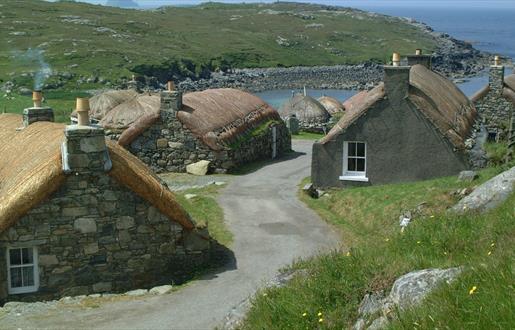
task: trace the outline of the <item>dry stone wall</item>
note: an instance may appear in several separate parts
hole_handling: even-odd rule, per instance
[[[107,292],[123,292],[137,288],[147,288],[162,284],[169,284],[173,281],[180,282],[209,261],[209,241],[200,239],[163,215],[154,207],[104,173],[70,175],[58,191],[48,200],[32,210],[0,236],[0,302],[45,300],[68,296]],[[9,295],[7,286],[6,247],[30,247],[36,245],[39,258],[39,290],[32,293]]]

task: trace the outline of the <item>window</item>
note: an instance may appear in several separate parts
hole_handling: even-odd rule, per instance
[[[21,247],[19,248],[7,248],[7,255],[8,277],[8,288],[9,294],[17,294],[37,291],[39,284],[39,276],[37,262],[38,258],[37,253],[37,249],[34,247]]]
[[[360,181],[368,182],[368,179],[366,176],[366,143],[362,142],[346,141],[344,142],[343,163],[343,173],[339,180]]]

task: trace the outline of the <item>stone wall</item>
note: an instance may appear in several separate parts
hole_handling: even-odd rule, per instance
[[[25,301],[51,299],[67,296],[106,292],[122,292],[137,288],[147,288],[161,284],[169,284],[173,281],[181,281],[209,260],[209,241],[201,238],[193,232],[188,233],[161,213],[147,202],[103,172],[95,173],[70,175],[58,191],[48,200],[32,210],[0,236],[0,303],[12,300]],[[37,246],[39,257],[39,290],[33,293],[8,295],[7,281],[6,250],[7,246],[16,247]]]
[[[499,131],[500,135],[500,139],[506,137],[506,134],[511,115],[515,111],[515,107],[512,102],[508,100],[502,95],[504,83],[504,66],[491,66],[489,80],[490,91],[482,98],[474,103],[479,114],[486,124],[489,131]]]
[[[280,155],[291,150],[291,140],[288,130],[283,122],[269,122],[270,127],[264,130],[257,135],[252,131],[242,135],[240,140],[219,151],[212,150],[192,133],[187,127],[180,122],[176,116],[176,107],[173,102],[166,99],[168,92],[164,92],[161,97],[165,98],[162,102],[160,119],[138,137],[130,144],[128,150],[158,173],[165,172],[185,172],[187,165],[203,160],[211,161],[210,171],[216,173],[225,173],[242,164],[260,159],[268,159],[272,157],[272,126],[276,126],[277,134],[277,154]]]

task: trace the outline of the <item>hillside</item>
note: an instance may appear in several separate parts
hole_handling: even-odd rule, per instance
[[[369,60],[384,62],[394,50],[404,53],[412,52],[414,48],[435,49],[435,41],[429,34],[399,19],[344,8],[290,3],[226,5],[212,3],[191,7],[170,7],[149,11],[109,7],[70,2],[48,2],[33,0],[3,0],[0,7],[0,82],[13,81],[18,86],[32,88],[33,74],[42,68],[41,76],[51,76],[46,80],[47,88],[93,88],[108,81],[115,82],[122,77],[130,77],[131,73],[155,75],[161,82],[174,76],[197,78],[217,69],[252,67],[277,67],[329,65],[358,63]]]

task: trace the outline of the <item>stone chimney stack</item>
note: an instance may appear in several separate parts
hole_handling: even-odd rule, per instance
[[[134,91],[140,92],[140,87],[137,80],[135,75],[132,75],[132,79],[127,83],[127,86],[129,90],[136,90]]]
[[[102,127],[90,124],[89,119],[89,100],[84,98],[77,98],[77,104],[76,108],[78,119],[78,124],[65,126],[65,140],[61,147],[63,170],[66,173],[73,173],[82,174],[98,172],[107,172],[112,168],[112,164],[109,155],[106,144],[104,131]]]
[[[504,81],[504,66],[502,65],[500,57],[497,54],[494,58],[494,64],[490,66],[489,79],[489,86],[491,91],[496,95],[500,97],[503,93]]]
[[[173,114],[173,117],[175,117],[177,112],[182,108],[182,96],[183,98],[182,92],[175,90],[175,84],[170,80],[167,84],[167,90],[161,92],[161,112],[164,113],[164,112]]]
[[[43,96],[41,91],[33,91],[33,95],[32,97],[33,103],[33,107],[24,109],[23,112],[23,121],[24,127],[26,127],[33,123],[40,121],[47,121],[54,122],[54,116],[53,109],[49,107],[42,107],[42,102]]]
[[[411,66],[419,64],[422,65],[431,70],[432,68],[432,62],[431,64],[432,56],[430,55],[423,55],[421,49],[416,49],[414,55],[407,55],[407,57],[408,65]]]
[[[385,92],[389,101],[395,103],[399,103],[408,95],[409,87],[410,66],[401,66],[400,59],[400,55],[397,53],[393,53],[392,60],[392,65],[384,65],[384,78]]]

